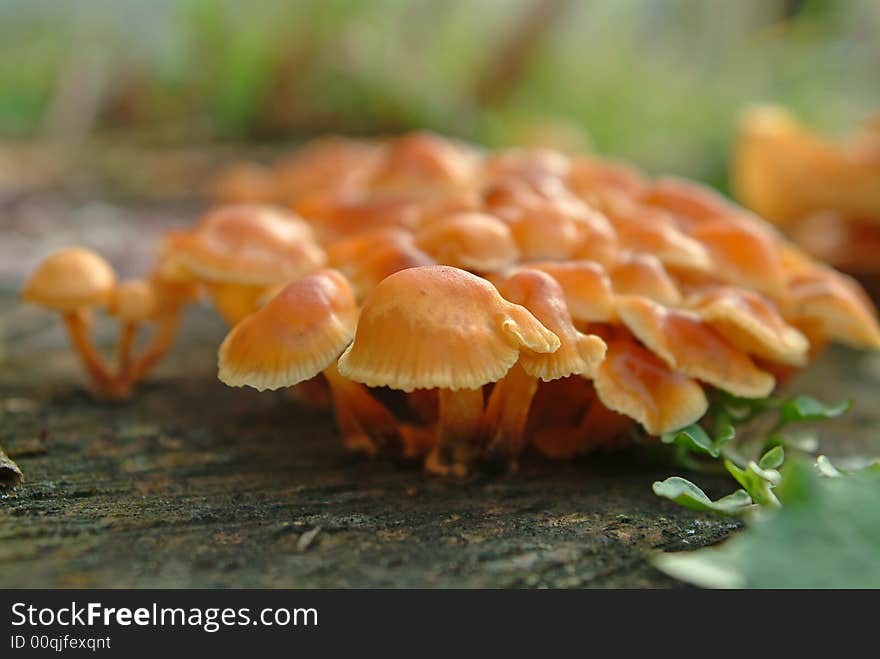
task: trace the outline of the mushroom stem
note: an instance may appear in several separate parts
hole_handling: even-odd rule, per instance
[[[63,318],[71,343],[98,391],[105,394],[112,394],[114,387],[114,380],[105,365],[102,358],[89,337],[89,322],[87,313],[80,310],[64,313]]]
[[[348,447],[374,454],[381,452],[399,452],[402,448],[402,441],[396,420],[386,407],[374,398],[363,385],[343,377],[339,372],[335,361],[323,371],[331,390],[335,415]]]
[[[117,353],[117,365],[118,373],[117,377],[120,381],[127,382],[131,382],[131,372],[133,364],[133,353],[139,327],[138,323],[130,321],[126,321],[123,325],[118,344]]]
[[[537,378],[528,374],[518,362],[508,372],[505,377],[496,384],[490,395],[483,421],[489,438],[487,450],[490,455],[514,462],[525,446],[525,430],[531,404],[537,388]]]
[[[241,320],[252,313],[257,309],[257,302],[267,287],[222,283],[214,283],[209,286],[210,295],[216,310],[230,326],[234,326]]]
[[[483,395],[482,388],[456,390],[438,389],[439,413],[437,427],[437,444],[426,460],[426,468],[433,473],[446,475],[465,476],[467,472],[467,466],[473,459],[477,446],[483,412]]]
[[[180,306],[174,306],[163,310],[151,340],[143,353],[130,369],[130,382],[136,382],[144,378],[147,374],[164,356],[173,344],[180,321]]]

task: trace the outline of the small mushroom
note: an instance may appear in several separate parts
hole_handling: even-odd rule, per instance
[[[699,420],[706,412],[708,404],[703,388],[695,381],[670,369],[662,360],[630,339],[619,337],[609,341],[605,359],[599,365],[593,380],[597,393],[604,406],[638,421],[649,434],[657,435],[684,427]]]
[[[437,444],[426,462],[427,469],[439,473],[464,475],[477,450],[483,410],[483,385],[500,380],[518,360],[523,349],[536,353],[552,353],[560,347],[559,339],[524,308],[506,301],[489,282],[468,272],[448,266],[428,266],[402,270],[383,280],[370,294],[363,305],[354,340],[339,359],[339,371],[346,377],[369,386],[384,386],[408,392],[418,389],[438,389],[439,415],[437,426]]]
[[[775,384],[773,376],[759,369],[745,353],[735,347],[698,315],[691,311],[676,309],[667,309],[647,298],[639,296],[617,296],[617,311],[625,326],[649,349],[675,371],[708,383],[737,396],[752,398],[765,397],[771,393]]]
[[[219,350],[219,380],[230,386],[249,386],[261,391],[290,387],[324,374],[330,387],[338,422],[348,446],[375,450],[374,440],[381,445],[397,438],[396,424],[392,415],[359,384],[341,376],[336,367],[336,360],[353,338],[358,315],[358,308],[352,291],[346,279],[337,271],[325,268],[286,286],[262,307],[237,324],[225,338]]]
[[[56,251],[44,259],[26,282],[22,292],[22,300],[59,312],[67,329],[70,340],[87,371],[97,392],[104,396],[114,398],[126,395],[124,391],[119,391],[103,360],[89,337],[90,309],[107,305],[111,301],[116,284],[116,278],[112,268],[103,258],[91,250],[79,247],[70,247]]]
[[[479,273],[486,273],[500,270],[514,263],[519,258],[519,252],[511,231],[505,223],[491,215],[483,213],[469,212],[451,214],[432,221],[416,232],[416,243],[420,249],[431,255],[437,262]]]
[[[678,306],[683,299],[677,286],[664,267],[660,260],[651,254],[634,254],[630,253],[621,256],[617,263],[610,270],[610,275],[614,292],[621,295],[631,294],[640,295],[647,297],[665,306]]]
[[[523,348],[519,360],[502,379],[497,382],[489,397],[484,418],[490,436],[488,450],[490,454],[514,462],[525,445],[525,429],[530,407],[539,381],[549,381],[574,375],[591,376],[596,366],[605,356],[605,343],[599,337],[582,333],[577,330],[566,306],[564,292],[558,283],[550,275],[538,270],[521,269],[496,284],[499,291],[506,300],[524,306],[546,327],[558,337],[561,346],[553,353],[535,353]]]
[[[272,168],[257,163],[243,162],[234,164],[221,171],[211,183],[209,191],[210,197],[220,204],[254,203],[275,203],[280,201],[280,191],[277,176]]]
[[[155,320],[159,316],[160,308],[155,291],[148,280],[129,280],[118,283],[108,307],[108,313],[121,321],[123,325],[118,344],[118,377],[122,385],[133,385],[133,356],[139,328],[142,323]]]
[[[267,287],[297,279],[323,265],[325,258],[324,252],[314,241],[310,227],[294,214],[268,206],[254,205],[232,205],[219,208],[207,214],[192,233],[179,238],[174,247],[176,260],[208,288],[218,310],[231,325],[255,310],[258,300]]]
[[[602,323],[610,321],[616,317],[614,293],[610,279],[605,269],[599,264],[589,261],[535,261],[527,264],[528,268],[539,270],[552,276],[561,287],[565,296],[566,305],[577,326],[582,327],[590,323]]]
[[[693,310],[736,347],[745,352],[777,363],[799,366],[805,366],[810,345],[808,340],[801,332],[787,324],[771,302],[756,292],[734,287],[718,287],[693,296],[688,301],[687,307]]]
[[[373,189],[384,191],[401,190],[432,193],[467,187],[473,183],[479,161],[475,151],[461,143],[426,132],[419,132],[398,137],[388,142],[383,158],[372,175],[370,185]]]

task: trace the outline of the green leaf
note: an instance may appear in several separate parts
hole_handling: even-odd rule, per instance
[[[784,477],[779,493],[786,506],[770,514],[749,520],[748,529],[717,546],[692,552],[659,555],[650,559],[656,567],[676,578],[706,587],[800,588],[880,588],[880,520],[880,472],[866,469],[840,478],[822,478],[806,460],[790,460],[783,473]]]
[[[845,413],[851,408],[852,402],[849,400],[827,405],[813,398],[806,396],[796,396],[783,402],[780,408],[780,424],[786,424],[794,422],[817,421],[838,417]]]
[[[726,413],[733,421],[740,422],[746,421],[769,410],[777,408],[780,404],[780,399],[773,397],[754,399],[737,397],[722,391],[717,391],[715,401],[722,411]]]
[[[759,460],[758,465],[761,469],[778,469],[783,464],[785,457],[783,448],[781,445],[773,448],[766,452]]]
[[[652,489],[657,495],[694,510],[714,512],[725,515],[736,515],[752,504],[752,500],[745,491],[739,490],[716,501],[712,501],[700,488],[684,478],[673,476],[661,482],[655,482]]]
[[[771,434],[765,440],[765,446],[769,448],[777,446],[781,446],[803,452],[808,453],[814,453],[818,450],[819,442],[817,435],[813,432],[805,431],[802,430],[797,432],[787,432],[784,434]]]
[[[747,492],[756,504],[763,506],[780,507],[780,502],[772,490],[781,480],[781,474],[774,469],[764,469],[751,460],[745,469],[740,468],[729,460],[725,460],[724,464],[728,471]]]
[[[661,437],[661,441],[666,444],[675,444],[684,448],[716,458],[720,456],[720,448],[722,444],[731,440],[735,435],[735,429],[729,424],[724,424],[717,438],[713,440],[703,428],[695,423],[679,430],[665,433]]]
[[[841,478],[844,474],[834,466],[826,456],[820,455],[817,459],[815,465],[817,470],[822,476],[830,478]]]

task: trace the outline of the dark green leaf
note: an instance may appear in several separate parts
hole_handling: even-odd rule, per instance
[[[773,491],[773,487],[779,483],[781,479],[779,472],[774,469],[764,469],[751,460],[744,470],[726,459],[724,463],[728,471],[745,490],[756,503],[762,506],[778,507],[780,503]]]

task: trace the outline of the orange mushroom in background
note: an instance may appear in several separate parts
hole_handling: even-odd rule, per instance
[[[339,370],[346,378],[372,386],[383,386],[408,392],[418,389],[437,389],[439,405],[435,447],[426,460],[426,468],[433,473],[463,476],[480,452],[480,435],[484,404],[482,386],[502,379],[526,350],[539,354],[555,352],[560,346],[560,339],[523,307],[506,301],[489,282],[465,271],[447,266],[429,266],[402,270],[383,280],[370,294],[364,303],[353,342],[339,359]]]

